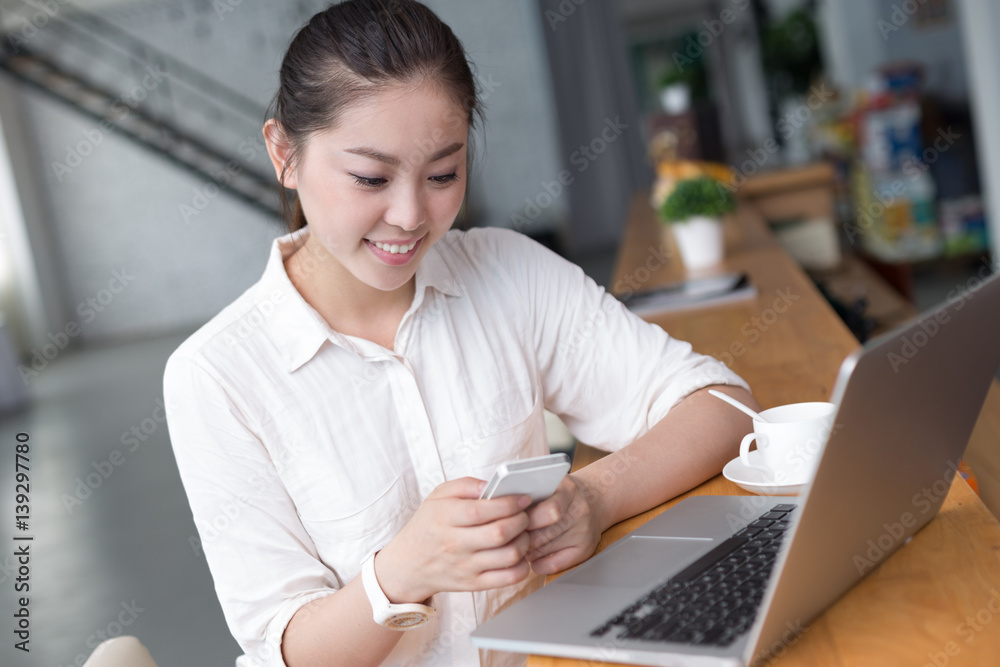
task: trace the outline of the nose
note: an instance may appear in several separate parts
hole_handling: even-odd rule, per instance
[[[426,214],[426,203],[420,187],[416,186],[407,186],[398,188],[384,217],[387,223],[407,231],[412,231],[418,228],[425,222]]]

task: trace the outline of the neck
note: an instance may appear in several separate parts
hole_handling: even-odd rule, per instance
[[[289,279],[303,297],[327,322],[333,329],[342,333],[367,337],[366,331],[379,328],[388,321],[399,320],[412,303],[415,289],[415,276],[398,289],[390,291],[379,290],[359,280],[339,262],[309,233],[305,243],[284,261]]]

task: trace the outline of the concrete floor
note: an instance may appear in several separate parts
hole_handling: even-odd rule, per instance
[[[182,334],[63,354],[31,381],[32,406],[0,417],[0,439],[7,453],[0,474],[0,501],[3,547],[0,551],[0,609],[15,609],[12,577],[17,577],[13,554],[14,442],[18,432],[30,434],[31,517],[29,530],[19,535],[31,535],[30,591],[31,653],[17,651],[8,630],[0,644],[0,664],[5,667],[80,666],[102,637],[129,634],[139,637],[161,667],[232,665],[240,650],[226,626],[205,560],[191,545],[196,534],[157,402],[162,400],[162,370],[168,356],[188,334]],[[581,262],[600,283],[607,284],[613,252]],[[943,289],[955,286],[958,276],[948,276],[942,280],[931,280],[919,289],[930,300]],[[133,448],[121,440],[135,426],[145,439]],[[122,453],[117,466],[111,462],[114,449]]]
[[[190,538],[196,534],[157,401],[162,401],[161,379],[165,360],[188,334],[59,356],[29,384],[35,399],[32,407],[0,418],[0,440],[6,453],[0,475],[4,546],[0,553],[0,604],[10,629],[9,610],[16,608],[11,578],[17,576],[12,546],[13,513],[14,443],[18,431],[30,436],[30,526],[18,535],[30,535],[30,654],[16,650],[9,629],[0,643],[0,666],[28,667],[81,665],[102,638],[126,633],[139,637],[161,667],[232,665],[240,650],[226,626],[204,558],[191,547]],[[121,438],[135,426],[144,439],[135,445]]]

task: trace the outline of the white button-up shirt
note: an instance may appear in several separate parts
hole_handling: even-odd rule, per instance
[[[543,408],[560,416],[578,440],[606,450],[616,450],[639,438],[688,393],[709,384],[747,385],[725,366],[632,314],[577,267],[519,233],[495,228],[450,231],[430,249],[415,272],[415,298],[400,322],[392,352],[371,341],[335,332],[295,289],[282,266],[295,240],[309,233],[308,227],[275,240],[262,278],[182,344],[169,358],[163,382],[171,444],[227,623],[244,652],[236,667],[283,666],[279,640],[292,615],[308,601],[334,593],[358,574],[365,557],[395,536],[429,492],[442,482],[466,475],[488,480],[498,463],[547,453]],[[425,627],[405,633],[383,665],[523,666],[524,655],[476,650],[467,637],[476,626],[543,583],[533,574],[520,584],[491,591],[435,594],[432,601],[439,613]]]

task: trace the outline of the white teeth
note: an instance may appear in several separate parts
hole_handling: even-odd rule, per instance
[[[408,245],[401,246],[396,244],[392,245],[385,244],[381,242],[374,242],[374,245],[381,250],[394,254],[407,253],[413,249],[417,242],[415,241]]]

